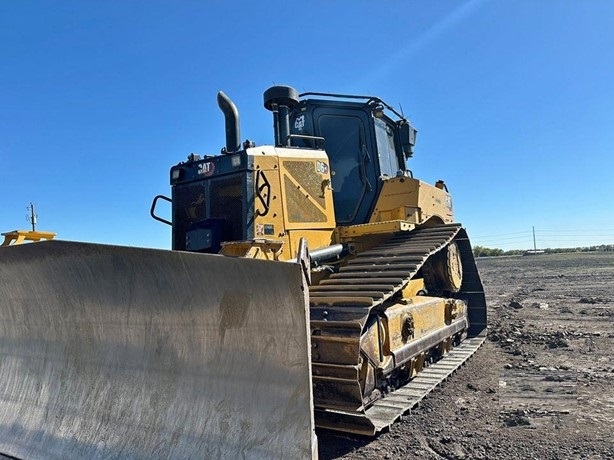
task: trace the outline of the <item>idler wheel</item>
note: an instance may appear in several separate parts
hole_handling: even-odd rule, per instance
[[[426,287],[429,292],[441,292],[446,291],[454,293],[459,292],[462,284],[462,266],[460,254],[457,243],[453,242],[428,259],[423,268],[424,281]]]

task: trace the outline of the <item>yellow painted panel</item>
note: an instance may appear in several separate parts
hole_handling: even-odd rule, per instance
[[[454,221],[453,214],[451,196],[444,190],[413,178],[405,177],[397,177],[386,180],[371,217],[370,222],[372,223],[398,219],[418,224],[422,223],[434,216],[439,217],[442,222],[450,223]]]
[[[314,249],[331,245],[335,224],[328,160],[325,153],[321,151],[276,148],[263,150],[261,155],[253,156],[254,170],[262,171],[270,185],[269,211],[264,215],[256,215],[254,222],[254,238],[266,238],[279,240],[284,243],[279,256],[280,261],[295,258],[300,238],[306,238],[309,248]],[[291,218],[293,212],[299,217]],[[258,199],[255,204],[258,210]]]
[[[385,313],[385,325],[387,332],[386,337],[385,352],[389,353],[409,343],[413,340],[419,339],[448,325],[454,320],[466,315],[466,304],[460,300],[446,299],[423,296],[406,298],[407,304],[400,303],[388,308]]]

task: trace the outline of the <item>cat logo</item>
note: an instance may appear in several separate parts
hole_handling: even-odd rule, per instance
[[[302,132],[305,125],[305,115],[301,115],[297,117],[294,124],[295,129],[296,129],[300,132]]]
[[[212,162],[207,162],[199,165],[198,169],[198,173],[199,175],[210,176],[214,174],[215,168],[215,164]]]

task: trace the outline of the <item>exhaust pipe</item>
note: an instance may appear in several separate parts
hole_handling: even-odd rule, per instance
[[[225,120],[226,146],[222,151],[227,154],[235,152],[241,149],[239,117],[238,111],[235,105],[229,97],[224,92],[220,91],[217,94],[217,102],[219,107],[224,114]]]
[[[275,147],[285,147],[290,146],[290,132],[289,115],[290,111],[298,102],[298,91],[291,87],[287,86],[273,86],[264,92],[264,107],[268,110],[273,112],[274,122]]]

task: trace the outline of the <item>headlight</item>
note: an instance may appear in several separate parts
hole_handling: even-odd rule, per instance
[[[181,169],[173,169],[171,172],[171,180],[175,181],[179,179],[181,175]]]

